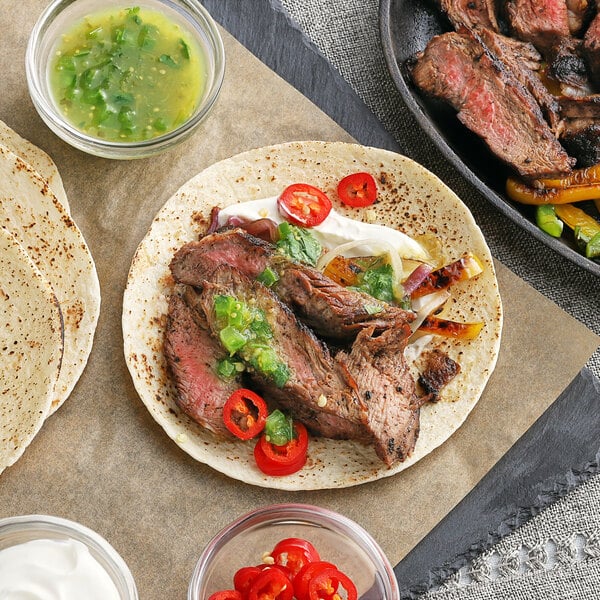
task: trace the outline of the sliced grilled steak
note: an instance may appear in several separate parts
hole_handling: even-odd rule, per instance
[[[426,401],[435,402],[438,398],[439,393],[460,371],[460,366],[446,354],[439,350],[435,349],[424,353],[421,357],[424,364],[419,376],[418,382],[426,396]]]
[[[411,453],[418,437],[420,418],[420,405],[415,395],[415,384],[404,357],[407,338],[406,332],[402,326],[389,328],[377,337],[373,335],[373,329],[366,329],[360,332],[349,354],[339,353],[338,360],[346,360],[348,370],[353,374],[358,390],[369,406],[368,417],[371,430],[382,433],[377,437],[377,454],[393,460],[405,460]]]
[[[483,139],[493,153],[510,166],[520,175],[527,178],[564,174],[571,171],[574,160],[569,158],[544,119],[540,109],[532,95],[471,31],[446,33],[432,38],[425,50],[417,56],[410,69],[415,84],[426,93],[450,103],[457,111],[459,120],[467,127]]]
[[[534,97],[541,109],[554,134],[558,136],[561,130],[561,122],[559,114],[559,106],[556,97],[552,95],[541,81],[537,72],[541,69],[542,57],[531,43],[513,39],[487,29],[481,29],[477,33],[483,43],[510,71],[517,79]]]
[[[214,335],[219,336],[219,327],[214,309],[215,298],[220,295],[229,295],[242,302],[251,303],[261,308],[272,331],[272,345],[281,361],[289,368],[289,379],[280,388],[268,377],[256,370],[251,376],[269,399],[289,412],[313,431],[327,437],[339,439],[357,439],[366,443],[373,438],[367,427],[367,404],[359,399],[354,389],[353,380],[341,365],[334,360],[326,346],[316,338],[270,290],[226,265],[222,265],[211,274],[210,280],[205,281],[197,297],[197,307],[205,314]],[[328,399],[323,407],[323,398]]]
[[[189,307],[180,295],[174,294],[170,297],[164,343],[164,351],[171,377],[177,388],[176,402],[185,414],[204,427],[218,434],[230,436],[223,422],[222,412],[224,403],[235,390],[241,386],[237,377],[225,382],[216,375],[216,366],[219,359],[226,355],[219,342],[211,334],[204,316]]]
[[[272,288],[282,301],[291,307],[301,319],[319,335],[328,339],[344,342],[353,340],[361,328],[373,326],[378,333],[397,321],[408,322],[414,319],[414,313],[375,300],[369,296],[339,285],[313,267],[288,260],[277,252],[273,245],[258,239],[239,229],[229,229],[206,236],[199,240],[184,245],[176,254],[171,263],[171,271],[176,281],[200,287],[203,281],[222,264],[231,265],[248,277],[254,279],[268,266],[280,276]]]
[[[560,37],[566,37],[570,35],[569,20],[569,14],[567,8],[566,0],[507,0],[505,7],[507,19],[512,33],[519,39],[530,42],[541,52],[545,53],[556,41]]]
[[[280,277],[273,287],[276,294],[304,321],[322,337],[335,341],[351,341],[363,328],[373,328],[375,332],[379,333],[396,324],[404,324],[414,321],[415,313],[376,300],[366,294],[347,288],[336,283],[316,269],[296,264],[276,256],[272,262]]]
[[[255,278],[264,271],[275,251],[275,247],[271,244],[251,235],[240,229],[224,229],[204,236],[199,240],[184,244],[175,254],[170,263],[170,269],[175,281],[189,285],[198,286],[220,265],[224,264],[233,266],[250,278]]]
[[[373,338],[373,329],[363,330],[358,336],[348,359],[344,353],[332,358],[326,346],[319,341],[268,288],[248,278],[229,266],[220,266],[211,276],[210,281],[206,281],[198,295],[198,306],[202,308],[214,333],[218,329],[214,312],[214,298],[218,295],[231,295],[245,302],[253,302],[263,309],[273,334],[272,346],[289,369],[289,379],[281,386],[275,385],[271,379],[255,369],[251,374],[254,383],[266,397],[304,423],[313,432],[333,439],[352,439],[373,445],[379,458],[389,466],[409,455],[414,447],[418,431],[418,407],[413,410],[414,384],[403,357],[403,351],[410,329],[406,324],[388,329],[378,338]]]
[[[582,41],[569,36],[558,39],[550,48],[546,54],[547,64],[546,74],[559,84],[562,95],[575,96],[585,96],[591,93],[592,88],[583,54]]]
[[[590,167],[596,164],[600,163],[600,124],[591,124],[578,131],[570,131],[561,138],[562,143],[569,153],[569,154],[577,159],[577,168],[583,168]]]
[[[496,13],[496,9],[493,0],[438,0],[441,9],[446,15],[448,19],[456,29],[465,26],[471,28],[488,28],[498,32],[499,28]]]
[[[574,133],[582,130],[591,125],[600,123],[600,94],[594,94],[584,97],[562,97],[559,99],[560,113],[565,122],[565,134]]]
[[[583,44],[583,52],[593,82],[598,86],[600,86],[600,13],[595,16],[585,34]]]
[[[576,157],[578,167],[583,168],[600,162],[600,94],[580,98],[564,97],[560,98],[561,115],[566,126],[561,138],[562,143],[572,156]]]

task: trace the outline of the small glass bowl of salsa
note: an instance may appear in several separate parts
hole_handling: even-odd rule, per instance
[[[31,32],[26,55],[26,74],[31,98],[40,116],[52,131],[72,146],[94,155],[117,159],[143,158],[165,150],[187,138],[207,116],[216,101],[223,81],[225,61],[223,43],[216,24],[198,0],[55,0],[44,11]]]

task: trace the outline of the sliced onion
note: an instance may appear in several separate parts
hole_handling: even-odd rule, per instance
[[[210,218],[210,223],[206,233],[207,235],[215,232],[219,227],[219,219],[220,207],[215,206],[211,209]]]
[[[408,343],[406,346],[404,353],[405,358],[409,364],[414,363],[435,337],[433,334],[425,334],[417,336],[416,334],[410,338]]]
[[[227,220],[224,226],[238,227],[242,227],[247,224],[250,220],[237,216],[234,215],[227,218]]]
[[[224,226],[234,227],[238,227],[244,230],[250,234],[267,242],[274,243],[278,241],[279,237],[277,223],[268,218],[262,218],[254,220],[250,220],[245,218],[233,215],[227,218]]]
[[[403,283],[404,292],[409,296],[424,280],[433,270],[432,266],[426,263],[421,263],[417,268],[413,270],[411,274],[407,277]]]
[[[364,239],[362,240],[355,240],[341,244],[322,255],[317,262],[317,268],[322,272],[332,259],[336,256],[341,256],[353,249],[367,246],[372,255],[378,256],[386,253],[390,258],[393,274],[393,281],[392,285],[395,297],[401,299],[404,295],[401,279],[403,274],[403,269],[402,260],[397,250],[391,244],[386,241],[371,239]]]
[[[412,303],[412,309],[416,314],[416,318],[410,325],[413,333],[418,329],[425,319],[428,316],[443,306],[450,296],[450,293],[446,290],[441,290],[416,299]]]

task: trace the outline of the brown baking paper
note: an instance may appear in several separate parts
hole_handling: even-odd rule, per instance
[[[142,600],[184,599],[193,567],[205,544],[230,521],[257,506],[288,501],[316,504],[352,517],[376,538],[394,565],[460,501],[569,384],[598,344],[597,337],[498,263],[497,267],[506,320],[498,365],[478,405],[458,432],[445,444],[411,468],[393,477],[351,488],[313,492],[284,492],[249,486],[226,477],[187,456],[155,423],[135,392],[122,355],[121,302],[132,255],[158,209],[190,177],[213,162],[254,147],[298,139],[352,140],[342,129],[224,32],[227,60],[225,85],[213,114],[187,143],[159,157],[131,162],[110,161],[88,156],[64,144],[42,124],[28,97],[24,69],[24,56],[28,33],[46,3],[39,0],[0,3],[0,22],[5,25],[0,41],[0,70],[4,75],[0,105],[0,119],[52,155],[61,171],[75,221],[83,232],[96,261],[102,292],[102,307],[94,344],[87,368],[68,401],[49,419],[22,458],[0,476],[0,517],[32,513],[44,513],[73,519],[101,533],[117,550],[132,569]],[[538,364],[545,364],[545,376],[538,376]],[[544,314],[542,335],[539,316]],[[563,344],[566,331],[571,343]]]

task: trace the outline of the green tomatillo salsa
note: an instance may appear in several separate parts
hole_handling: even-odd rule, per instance
[[[141,7],[107,9],[87,16],[62,35],[57,45],[50,65],[49,76],[50,87],[55,100],[66,119],[75,127],[88,135],[116,142],[136,142],[156,137],[176,128],[192,115],[201,97],[206,81],[206,70],[200,46],[187,30],[161,12]]]

